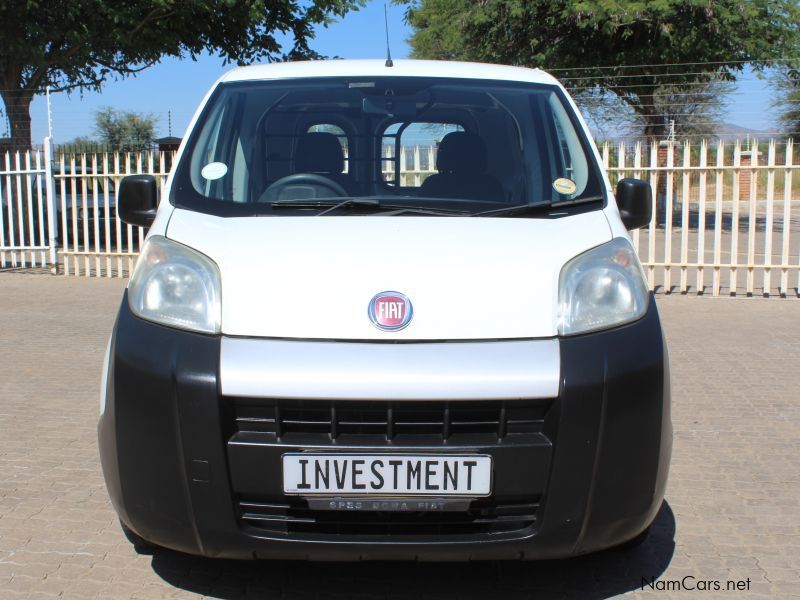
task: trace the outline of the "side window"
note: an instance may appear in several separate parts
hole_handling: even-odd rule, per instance
[[[348,173],[350,171],[349,166],[349,144],[347,135],[343,129],[339,126],[334,124],[321,123],[312,125],[307,129],[307,133],[329,133],[337,137],[342,147],[344,158],[344,173]]]
[[[410,123],[395,123],[386,128],[382,136],[381,159],[380,163],[382,179],[388,186],[419,187],[426,178],[436,172],[436,153],[440,142],[450,132],[465,131],[461,125],[454,123],[428,122],[414,122]]]

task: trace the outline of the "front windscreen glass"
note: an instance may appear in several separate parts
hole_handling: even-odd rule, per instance
[[[377,77],[296,79],[222,84],[211,98],[194,128],[176,172],[172,201],[176,206],[222,216],[384,213],[389,214],[502,214],[503,209],[522,205],[565,206],[603,200],[601,180],[590,147],[564,94],[555,86],[528,83],[437,78]]]

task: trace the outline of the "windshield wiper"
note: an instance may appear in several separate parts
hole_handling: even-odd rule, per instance
[[[475,217],[480,216],[505,216],[534,214],[544,212],[548,212],[563,208],[568,208],[572,206],[587,204],[603,201],[605,196],[597,195],[573,200],[553,202],[529,203],[474,213],[471,216]]]
[[[270,203],[271,208],[276,209],[292,208],[301,209],[323,209],[314,216],[321,216],[343,208],[363,209],[369,212],[381,213],[387,216],[412,213],[416,214],[438,216],[469,216],[470,212],[443,208],[428,208],[421,206],[415,206],[381,203],[381,200],[392,199],[395,197],[377,196],[358,197],[346,198],[337,201],[329,200],[300,199],[296,200],[278,200]]]
[[[287,200],[278,200],[270,202],[270,207],[274,209],[282,209],[286,208],[293,209],[325,209],[317,214],[322,214],[346,206],[370,208],[380,208],[380,202],[376,199],[364,197],[365,198],[351,198],[341,199],[337,198],[328,200],[305,199]]]
[[[381,208],[386,209],[384,216],[391,216],[410,213],[423,215],[440,216],[469,216],[472,214],[467,211],[463,211],[450,209],[432,208],[428,208],[415,206],[381,205]]]
[[[341,208],[349,207],[358,208],[381,209],[380,201],[370,198],[348,198],[332,205],[318,213],[316,216],[321,216],[337,210]]]

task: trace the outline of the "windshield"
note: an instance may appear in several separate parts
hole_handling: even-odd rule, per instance
[[[221,84],[212,96],[194,128],[176,172],[172,200],[175,206],[222,216],[340,215],[358,213],[472,215],[500,215],[503,209],[528,205],[586,206],[589,200],[603,201],[601,179],[588,142],[561,90],[555,86],[516,82],[436,78],[364,77],[280,80]]]

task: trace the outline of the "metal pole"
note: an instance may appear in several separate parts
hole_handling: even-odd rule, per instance
[[[48,137],[51,141],[53,137],[52,118],[51,106],[50,93],[50,86],[46,86],[46,102],[47,108],[48,130]]]
[[[48,136],[44,141],[45,183],[47,214],[49,254],[52,274],[58,274],[58,269],[56,243],[56,220],[57,216],[56,207],[56,201],[53,183],[52,163],[53,161],[53,150],[52,137]]]

